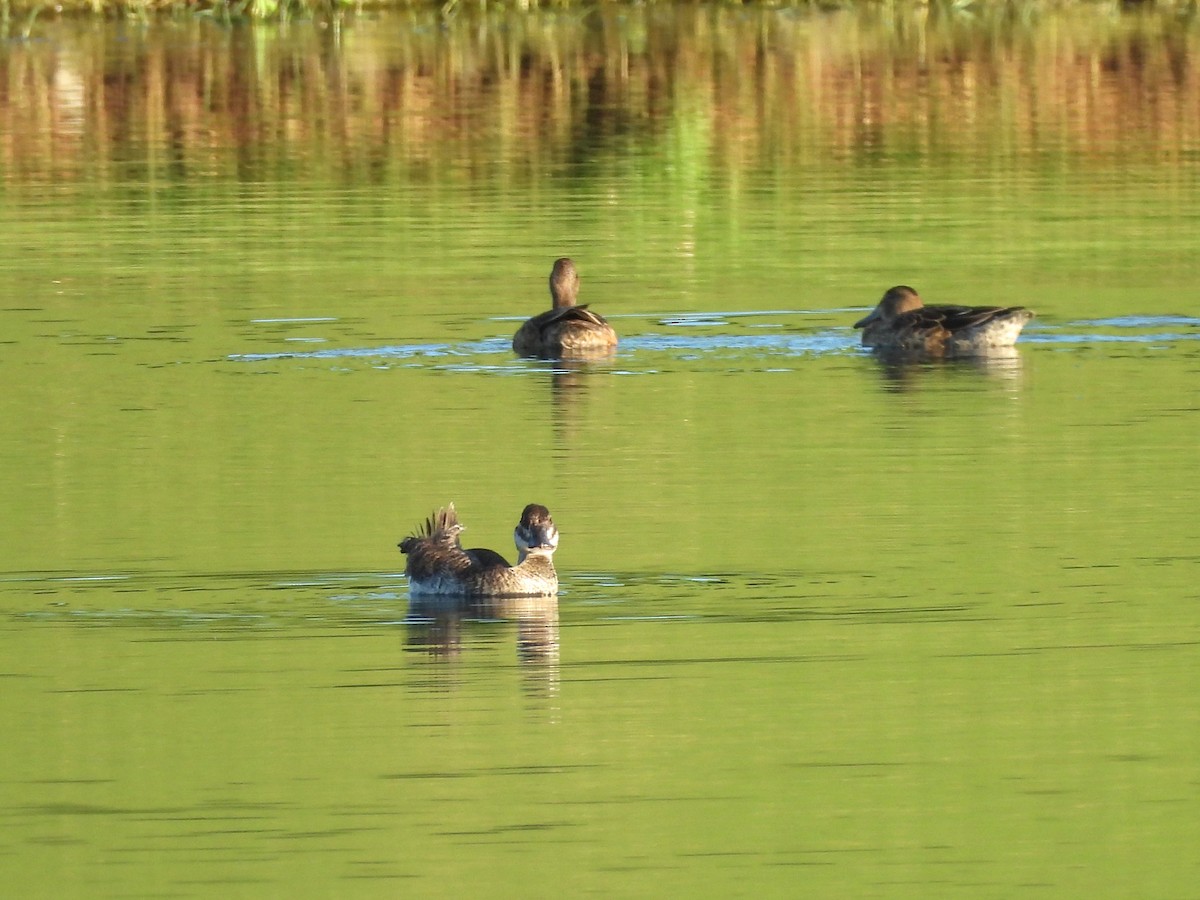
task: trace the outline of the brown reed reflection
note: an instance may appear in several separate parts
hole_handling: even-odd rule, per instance
[[[261,179],[281,175],[384,182],[400,178],[498,179],[528,183],[602,165],[613,150],[670,139],[687,162],[728,174],[781,165],[871,163],[885,153],[974,163],[1025,155],[1178,158],[1200,143],[1198,29],[1172,11],[1081,6],[1017,18],[1003,5],[969,17],[939,6],[899,10],[889,6],[832,11],[655,6],[604,6],[584,12],[488,13],[442,21],[434,12],[413,11],[348,22],[342,27],[224,28],[196,19],[140,28],[118,23],[44,22],[32,40],[8,46],[0,68],[0,164],[6,184],[85,180]],[[1154,136],[1151,140],[1125,141],[1128,133]]]

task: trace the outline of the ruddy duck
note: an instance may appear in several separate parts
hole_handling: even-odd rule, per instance
[[[862,344],[881,352],[921,354],[935,357],[983,354],[995,348],[1011,347],[1024,326],[1035,314],[1024,307],[976,307],[949,305],[926,306],[913,288],[901,284],[889,289],[870,314],[855,323],[854,327],[863,329]]]
[[[434,512],[417,532],[401,541],[399,545],[401,552],[407,555],[406,572],[410,582],[410,591],[415,594],[485,597],[549,595],[558,593],[558,581],[552,558],[558,544],[558,532],[546,507],[536,504],[526,506],[514,531],[514,538],[519,554],[518,564],[511,567],[502,555],[490,549],[463,549],[458,536],[465,528],[459,522],[454,505],[450,505]]]
[[[513,350],[520,356],[549,358],[595,356],[611,352],[619,342],[616,333],[603,317],[589,310],[586,305],[576,305],[579,288],[579,277],[572,259],[561,258],[555,261],[549,280],[553,308],[526,321],[513,337]]]

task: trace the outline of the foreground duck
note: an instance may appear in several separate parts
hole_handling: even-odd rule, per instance
[[[434,512],[417,532],[400,542],[399,549],[407,556],[406,569],[411,593],[468,597],[530,596],[557,594],[559,581],[551,558],[558,545],[558,532],[546,507],[536,504],[526,506],[514,531],[514,538],[519,554],[518,565],[510,566],[504,557],[490,549],[463,549],[458,536],[465,528],[459,521],[454,506],[450,505]]]
[[[526,321],[515,334],[512,345],[515,352],[522,356],[549,358],[592,356],[609,353],[617,346],[618,340],[616,333],[603,317],[589,310],[586,305],[576,306],[580,281],[573,261],[567,257],[555,261],[549,280],[553,308]]]
[[[863,329],[862,344],[882,352],[925,355],[938,357],[983,354],[997,348],[1011,347],[1026,323],[1034,317],[1034,313],[1023,307],[977,307],[946,305],[925,305],[916,291],[911,287],[900,285],[889,289],[872,312],[853,326]]]

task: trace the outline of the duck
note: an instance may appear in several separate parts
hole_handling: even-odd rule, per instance
[[[863,328],[862,345],[880,352],[945,357],[984,354],[995,349],[1011,347],[1026,323],[1034,317],[1034,312],[1024,307],[979,307],[952,305],[925,305],[916,290],[906,285],[898,285],[887,290],[873,311],[855,323],[854,328]]]
[[[512,565],[498,552],[483,548],[463,549],[459,537],[464,528],[452,503],[434,511],[418,529],[399,543],[399,549],[407,558],[405,571],[413,594],[475,598],[555,595],[558,590],[558,581],[552,558],[559,541],[558,531],[546,506],[531,503],[526,506],[514,531],[514,539],[519,555],[517,565]]]
[[[563,257],[555,260],[549,279],[552,308],[524,322],[514,336],[512,344],[514,352],[523,357],[555,358],[597,356],[611,353],[619,342],[615,331],[602,316],[588,309],[587,305],[577,305],[580,280],[574,262],[569,258]]]

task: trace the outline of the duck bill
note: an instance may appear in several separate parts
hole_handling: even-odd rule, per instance
[[[853,327],[856,328],[862,328],[880,319],[880,312],[877,306],[874,310],[866,316],[855,323]]]
[[[551,550],[555,549],[557,542],[555,534],[548,529],[544,529],[538,528],[530,535],[537,543],[531,543],[531,549],[542,549]]]

